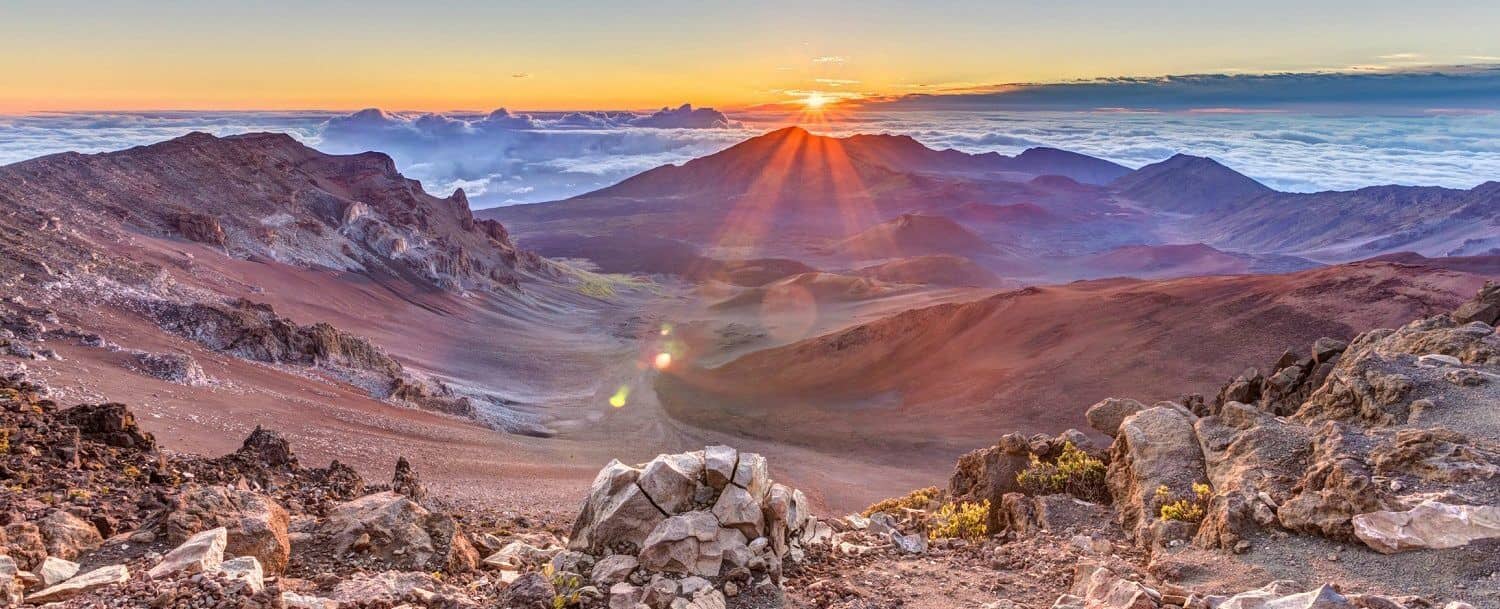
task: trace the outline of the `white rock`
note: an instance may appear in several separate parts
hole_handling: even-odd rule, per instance
[[[626,582],[614,583],[609,589],[608,598],[608,605],[609,609],[634,609],[640,597],[640,588]]]
[[[655,505],[668,514],[677,514],[691,507],[698,484],[704,470],[704,457],[695,453],[660,454],[643,468],[638,484]]]
[[[1284,582],[1274,582],[1264,588],[1235,595],[1218,605],[1218,609],[1354,609],[1353,605],[1344,597],[1333,590],[1331,586],[1325,585],[1310,591],[1293,594],[1285,594],[1288,584]]]
[[[246,582],[250,590],[254,593],[260,593],[264,588],[264,571],[261,564],[255,556],[244,556],[222,562],[218,568],[218,572],[233,580],[238,580]]]
[[[36,571],[36,575],[40,578],[42,587],[50,587],[63,582],[75,576],[81,567],[76,563],[48,555]]]
[[[65,600],[94,589],[106,586],[124,583],[129,580],[129,569],[123,565],[110,565],[74,577],[60,584],[46,588],[27,597],[25,602],[33,604],[40,604]]]
[[[156,565],[148,571],[148,577],[155,578],[176,574],[188,575],[202,572],[211,572],[218,568],[222,562],[225,547],[227,543],[227,530],[223,526],[195,534],[169,553]]]
[[[746,490],[737,486],[730,485],[725,488],[712,508],[712,512],[722,526],[737,528],[749,538],[759,537],[763,530],[763,511],[759,502]]]
[[[1453,356],[1436,353],[1423,355],[1418,358],[1418,364],[1424,366],[1436,367],[1447,366],[1462,366],[1464,362]]]
[[[736,464],[738,460],[738,451],[731,447],[720,445],[706,447],[704,451],[705,475],[708,484],[716,489],[724,489],[734,476]]]
[[[283,604],[289,609],[338,609],[339,603],[335,600],[309,595],[304,595],[289,591],[283,591],[281,597]]]
[[[1500,507],[1488,506],[1453,505],[1429,500],[1405,512],[1385,511],[1355,515],[1352,520],[1356,536],[1373,549],[1386,554],[1416,549],[1438,549],[1458,547],[1478,540],[1500,538]]]

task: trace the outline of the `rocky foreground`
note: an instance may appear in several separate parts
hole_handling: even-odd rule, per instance
[[[613,609],[717,609],[723,607],[953,607],[1087,609],[1396,609],[1500,607],[1500,335],[1500,286],[1491,285],[1457,311],[1362,334],[1350,343],[1318,339],[1305,356],[1289,352],[1266,371],[1246,370],[1211,398],[1196,396],[1151,405],[1111,398],[1089,408],[1088,421],[1112,442],[1105,448],[1080,431],[1027,438],[1014,433],[961,459],[947,489],[920,490],[842,518],[817,518],[803,493],[775,482],[764,457],[720,445],[632,466],[613,461],[601,470],[570,527],[451,505],[429,495],[408,462],[399,461],[390,484],[372,484],[336,461],[322,468],[304,466],[278,433],[258,428],[235,453],[211,459],[164,450],[121,403],[62,407],[13,359],[0,377],[0,604],[68,607],[609,607]],[[22,333],[8,327],[3,339],[12,353],[33,348]]]

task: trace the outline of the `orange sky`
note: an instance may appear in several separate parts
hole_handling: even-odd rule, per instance
[[[783,101],[817,90],[826,94],[896,95],[953,86],[1111,76],[1251,70],[1299,70],[1367,64],[1449,63],[1500,55],[1500,43],[1489,28],[1500,21],[1500,4],[1438,0],[1423,6],[1385,0],[1314,3],[1274,0],[1255,4],[1207,2],[1175,7],[1144,1],[1081,0],[1049,7],[1020,1],[952,2],[928,6],[876,0],[858,3],[773,1],[748,5],[662,1],[639,7],[597,2],[483,2],[467,0],[420,3],[368,0],[361,2],[115,2],[10,0],[0,11],[0,112],[86,109],[350,109],[372,106],[408,110],[485,110],[502,106],[518,110],[643,109],[686,102],[725,109]]]

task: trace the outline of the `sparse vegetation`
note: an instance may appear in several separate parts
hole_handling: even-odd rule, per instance
[[[0,454],[8,453],[10,449],[10,437],[11,433],[9,428],[0,428]]]
[[[933,539],[956,538],[973,541],[982,539],[988,535],[987,518],[991,503],[987,499],[981,502],[960,502],[944,504],[932,517],[932,523],[928,536]]]
[[[1207,483],[1194,483],[1191,488],[1192,495],[1189,499],[1175,496],[1167,486],[1160,486],[1155,490],[1154,498],[1159,507],[1158,514],[1161,519],[1196,523],[1202,521],[1212,494],[1212,488]]]
[[[915,490],[904,496],[883,500],[869,507],[861,513],[867,517],[875,513],[881,512],[896,513],[904,509],[917,510],[927,509],[937,502],[942,492],[934,486]]]
[[[1024,492],[1030,495],[1043,495],[1065,493],[1086,501],[1103,502],[1109,498],[1105,484],[1106,468],[1102,461],[1089,455],[1069,442],[1054,462],[1044,462],[1032,454],[1030,465],[1017,476],[1017,481]]]
[[[570,265],[559,265],[577,281],[577,290],[584,295],[601,299],[607,299],[615,297],[620,289],[645,290],[655,290],[656,284],[646,278],[620,274],[604,274],[586,270]]]
[[[555,589],[555,593],[551,602],[552,609],[559,609],[578,604],[581,596],[582,581],[579,576],[563,572],[557,572],[550,563],[543,566],[542,573],[548,579]]]

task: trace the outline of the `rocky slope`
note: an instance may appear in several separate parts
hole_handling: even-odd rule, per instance
[[[278,434],[258,428],[232,454],[211,458],[165,452],[120,403],[60,407],[22,365],[9,364],[0,376],[0,473],[8,487],[0,499],[0,599],[7,604],[71,607],[453,607],[714,609],[781,607],[952,607],[1086,609],[1470,609],[1500,604],[1500,493],[1500,429],[1493,412],[1500,375],[1500,285],[1491,284],[1455,311],[1360,334],[1353,342],[1317,339],[1306,354],[1286,353],[1264,373],[1248,369],[1212,396],[1147,405],[1128,399],[1107,399],[1088,409],[1089,424],[1113,440],[1106,450],[1074,429],[1055,436],[1010,434],[960,460],[946,490],[924,489],[842,518],[817,518],[803,493],[772,481],[766,458],[724,446],[657,457],[635,468],[613,461],[601,470],[566,535],[561,522],[539,523],[434,500],[404,458],[389,484],[370,484],[344,465],[307,468]]]

